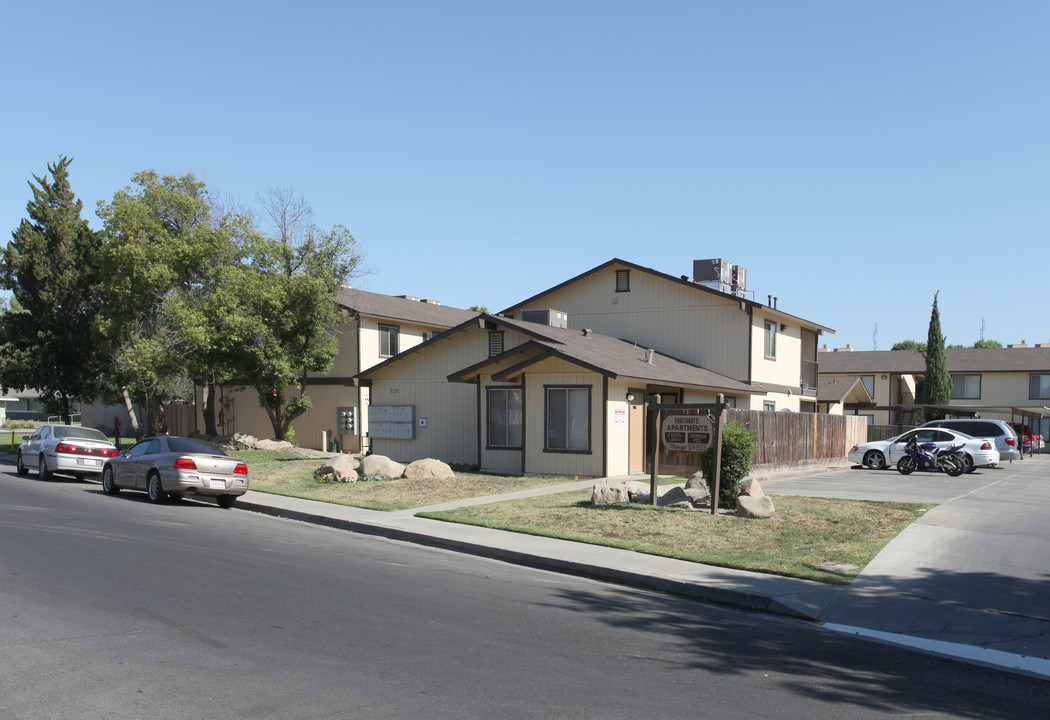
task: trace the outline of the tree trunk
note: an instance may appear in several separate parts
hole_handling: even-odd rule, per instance
[[[216,385],[212,382],[208,382],[203,385],[202,394],[203,417],[205,430],[205,434],[209,436],[217,436],[216,418],[215,405]]]
[[[137,440],[141,439],[142,435],[133,404],[126,386],[122,386],[121,390],[126,410],[128,414],[132,432]]]

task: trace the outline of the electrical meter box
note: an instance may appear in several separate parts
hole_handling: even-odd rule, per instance
[[[337,432],[342,435],[356,435],[358,432],[358,419],[357,415],[358,411],[358,407],[339,407],[337,410]]]

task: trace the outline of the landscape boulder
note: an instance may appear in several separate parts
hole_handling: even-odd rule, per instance
[[[288,451],[293,450],[295,446],[291,442],[285,441],[280,441],[273,439],[267,439],[265,440],[259,440],[255,442],[254,448],[259,450],[282,451]]]
[[[243,433],[234,433],[231,438],[232,444],[244,446],[249,449],[255,449],[258,442],[258,439],[254,436]]]
[[[738,516],[753,519],[768,519],[775,513],[775,509],[772,499],[768,496],[754,497],[747,495],[741,495],[736,500],[736,511]]]
[[[758,479],[750,477],[745,477],[740,484],[740,495],[746,495],[752,497],[763,497],[765,494],[760,485]]]
[[[698,471],[692,474],[687,480],[685,484],[685,489],[702,489],[707,490],[707,484],[702,473]]]
[[[631,497],[628,491],[627,484],[622,482],[611,482],[606,478],[594,485],[592,492],[592,504],[600,506],[615,504],[630,501]]]
[[[405,465],[392,460],[388,457],[380,455],[368,455],[362,459],[359,470],[361,475],[366,476],[376,476],[388,478],[399,478],[403,476],[405,469]]]
[[[441,461],[435,459],[425,458],[410,463],[403,471],[403,476],[407,479],[422,479],[437,478],[444,479],[455,478],[455,474],[449,465]]]
[[[350,455],[341,454],[333,457],[320,468],[319,473],[323,476],[328,477],[330,481],[337,482],[355,482],[359,479],[356,470],[358,466],[358,462]]]
[[[693,509],[697,506],[689,493],[692,492],[697,492],[694,488],[688,491],[681,487],[676,486],[670,489],[658,498],[657,505],[665,507],[675,507],[689,509]]]

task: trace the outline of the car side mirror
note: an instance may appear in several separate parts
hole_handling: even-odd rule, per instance
[[[31,439],[32,436],[30,435],[23,435],[22,438],[23,441],[27,441]]]

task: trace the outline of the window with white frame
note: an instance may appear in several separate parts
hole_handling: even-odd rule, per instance
[[[776,410],[776,406],[775,402],[769,401],[763,401],[763,411],[772,412]]]
[[[1050,374],[1032,374],[1030,377],[1030,399],[1050,399]]]
[[[399,353],[399,327],[390,325],[379,324],[379,355],[382,357],[391,357]]]
[[[951,399],[979,399],[981,396],[981,375],[975,374],[956,374],[951,376],[952,380],[952,386]]]
[[[522,389],[518,387],[489,388],[487,398],[488,438],[487,442],[489,447],[500,448],[521,448],[523,437],[522,421],[523,415],[523,402]]]
[[[586,452],[590,450],[590,387],[546,387],[546,450],[563,451]]]
[[[764,324],[764,354],[766,358],[772,359],[776,359],[776,341],[777,325],[775,322],[766,320]]]

